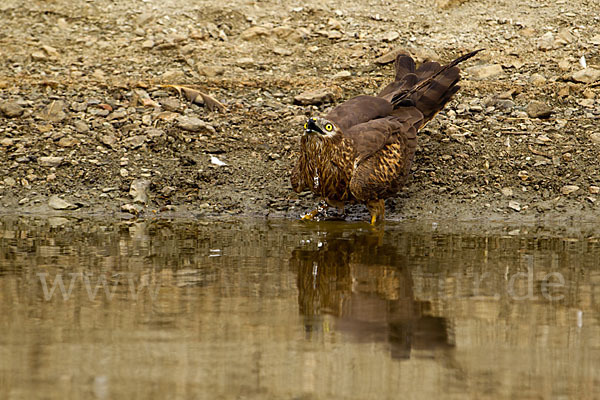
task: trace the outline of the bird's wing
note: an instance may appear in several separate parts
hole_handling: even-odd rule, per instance
[[[365,95],[361,95],[353,98],[336,107],[324,117],[333,122],[344,132],[355,126],[369,121],[375,119],[387,116],[393,111],[393,106],[390,101],[381,97],[377,97]]]
[[[394,143],[400,138],[407,141],[407,146],[413,149],[416,148],[416,134],[418,130],[422,125],[424,120],[423,114],[416,107],[403,107],[394,111],[394,115],[379,118],[353,126],[348,130],[344,132],[344,136],[352,140],[357,154],[356,164],[358,165],[365,160],[382,149],[387,145]]]
[[[417,131],[422,124],[424,119],[423,115],[414,107],[407,107],[401,116],[394,115],[364,123],[353,128],[348,136],[352,138],[356,147],[358,155],[350,183],[350,191],[357,200],[364,202],[381,199],[394,194],[404,185],[409,175],[417,144]]]

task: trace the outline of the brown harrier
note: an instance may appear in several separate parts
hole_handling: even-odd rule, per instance
[[[478,50],[461,56],[444,67],[436,62],[427,62],[416,68],[414,60],[409,55],[399,55],[395,61],[396,79],[386,86],[378,96],[363,95],[351,99],[336,107],[324,117],[311,117],[304,126],[305,132],[301,139],[300,157],[291,174],[292,187],[297,193],[308,189],[325,201],[323,207],[332,206],[343,209],[346,202],[365,203],[371,213],[371,224],[384,218],[384,199],[396,194],[408,178],[417,142],[416,133],[441,110],[459,88],[460,71],[457,64],[475,55]],[[321,206],[303,216],[303,219],[312,219],[321,211]]]

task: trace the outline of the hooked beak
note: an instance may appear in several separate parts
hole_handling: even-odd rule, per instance
[[[316,124],[316,119],[314,118],[309,118],[309,119],[305,125],[305,133],[308,134],[312,132],[321,133],[319,134],[324,134],[324,133]]]

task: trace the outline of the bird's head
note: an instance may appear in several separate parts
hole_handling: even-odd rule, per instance
[[[320,117],[310,117],[304,125],[305,133],[307,135],[315,135],[325,137],[333,137],[339,130],[335,123]]]

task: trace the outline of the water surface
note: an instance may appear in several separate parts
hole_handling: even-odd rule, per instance
[[[438,228],[434,225],[389,224],[375,230],[362,223],[144,221],[140,222],[3,217],[0,226],[0,399],[122,398],[281,399],[514,398],[596,398],[600,396],[600,239],[592,233],[551,234],[540,230],[498,230],[494,233]]]

